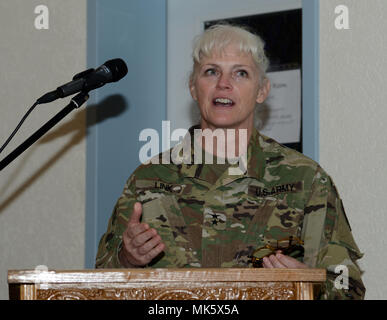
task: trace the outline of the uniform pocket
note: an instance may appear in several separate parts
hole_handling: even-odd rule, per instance
[[[158,198],[147,202],[143,204],[143,222],[148,223],[150,227],[155,228],[165,244],[166,248],[162,255],[156,258],[151,265],[155,267],[178,267],[201,266],[196,264],[198,264],[197,253],[192,248],[192,235],[186,224],[180,208],[174,195],[163,195]]]
[[[234,229],[239,228],[239,234],[235,234],[235,239],[232,244],[227,250],[233,250],[233,265],[242,267],[251,266],[251,259],[249,258],[256,249],[264,245],[265,241],[265,237],[264,236],[267,228],[267,224],[272,215],[275,208],[276,202],[270,201],[261,201],[259,202],[247,199],[235,207],[233,215],[233,222],[229,225],[230,233],[237,231]]]
[[[296,237],[300,238],[301,234],[303,218],[303,210],[297,208],[289,207],[283,200],[277,200],[272,202],[273,210],[267,222],[266,229],[264,233],[264,239],[265,243],[269,243],[272,245],[276,245],[277,240],[287,239],[291,237]]]

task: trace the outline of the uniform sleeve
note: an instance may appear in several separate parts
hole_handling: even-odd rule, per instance
[[[122,235],[127,226],[129,216],[133,209],[134,205],[137,200],[135,190],[135,175],[133,174],[128,180],[125,186],[122,194],[119,198],[114,208],[111,218],[109,219],[107,231],[100,240],[97,254],[95,268],[123,268],[119,260],[118,255],[122,245]]]
[[[305,244],[305,251],[304,262],[311,267],[318,268],[322,268],[327,270],[327,280],[323,286],[318,299],[364,299],[365,289],[364,285],[361,279],[362,272],[357,264],[357,260],[363,256],[353,238],[349,222],[345,213],[343,205],[336,188],[330,177],[319,166],[314,177],[308,202],[304,210],[304,215],[303,236]]]

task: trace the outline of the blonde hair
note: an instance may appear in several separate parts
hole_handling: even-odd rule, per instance
[[[264,41],[258,36],[239,26],[234,26],[227,24],[220,24],[212,26],[206,30],[194,40],[194,45],[192,55],[194,67],[191,73],[190,80],[193,81],[195,76],[195,66],[200,64],[202,57],[209,57],[214,51],[222,52],[225,48],[231,44],[236,44],[242,53],[250,53],[259,71],[261,82],[266,78],[266,71],[269,65],[269,61],[265,54],[264,47]]]

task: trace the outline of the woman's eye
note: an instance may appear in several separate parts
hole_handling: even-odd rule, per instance
[[[248,75],[248,73],[244,70],[238,70],[237,72],[237,76],[242,77],[247,77]]]
[[[209,68],[211,69],[206,69],[204,73],[204,74],[209,76],[214,75],[216,75],[216,70],[213,68]]]

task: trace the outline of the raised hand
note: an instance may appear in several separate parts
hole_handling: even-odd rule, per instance
[[[150,228],[148,224],[139,222],[142,214],[142,207],[140,202],[136,202],[131,216],[126,229],[123,234],[123,245],[119,254],[119,258],[122,265],[129,268],[134,267],[139,267],[144,266],[150,262],[165,249],[165,245],[155,229]]]

